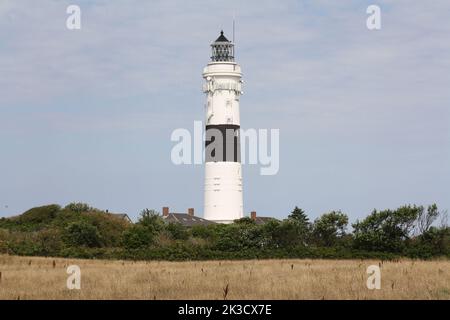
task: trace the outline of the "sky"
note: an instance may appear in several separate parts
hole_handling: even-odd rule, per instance
[[[280,167],[277,175],[262,176],[258,165],[243,165],[245,212],[257,211],[258,215],[285,218],[296,205],[304,209],[312,220],[331,210],[340,210],[349,215],[351,223],[366,216],[374,209],[394,208],[406,204],[426,205],[436,203],[443,210],[450,208],[450,3],[446,0],[422,1],[289,1],[136,1],[60,1],[0,0],[0,217],[19,214],[32,207],[53,203],[85,202],[95,207],[113,212],[125,212],[135,220],[142,209],[169,206],[173,212],[186,212],[190,206],[202,215],[204,169],[202,165],[174,165],[170,158],[172,148],[171,133],[178,128],[193,130],[193,122],[204,120],[203,67],[209,62],[211,42],[217,38],[221,29],[231,38],[233,17],[236,22],[236,60],[242,67],[245,86],[241,102],[241,128],[280,129]],[[81,7],[81,30],[68,30],[66,9],[71,3]],[[368,30],[366,9],[371,3],[381,7],[381,30]]]

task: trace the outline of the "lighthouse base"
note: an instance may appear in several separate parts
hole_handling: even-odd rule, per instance
[[[234,220],[243,218],[243,204],[242,183],[241,164],[238,162],[207,162],[205,165],[205,187],[204,210],[204,218],[218,223],[232,223]]]

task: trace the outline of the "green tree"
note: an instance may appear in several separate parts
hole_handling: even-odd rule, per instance
[[[304,210],[296,206],[295,207],[289,216],[287,220],[283,221],[279,227],[281,233],[276,237],[277,239],[286,245],[307,245],[310,239],[311,229],[311,225],[309,219]]]
[[[354,243],[356,247],[360,249],[393,252],[400,252],[404,249],[406,240],[410,238],[411,232],[418,215],[422,208],[408,205],[399,208],[395,210],[389,210],[379,211],[375,210],[367,217],[361,221],[358,220],[352,225],[354,229]]]
[[[137,224],[138,224],[147,228],[153,232],[159,232],[163,230],[165,226],[165,222],[164,221],[156,210],[149,209],[145,209],[140,212],[140,217]]]
[[[122,238],[122,242],[124,246],[128,249],[136,249],[149,247],[150,245],[154,244],[156,236],[165,229],[165,223],[157,211],[150,209],[145,209],[140,212],[140,216],[138,222],[130,228],[123,233]]]
[[[298,223],[303,226],[306,227],[309,225],[309,219],[305,212],[301,209],[296,206],[288,217],[290,219],[297,222]]]
[[[416,227],[418,234],[423,234],[427,232],[430,228],[434,222],[441,214],[436,204],[431,204],[433,205],[428,206],[426,212],[423,207],[419,207],[420,209],[418,213],[417,219],[416,222]]]
[[[319,245],[330,246],[336,245],[337,241],[345,235],[345,230],[348,223],[348,216],[343,213],[339,211],[332,211],[332,212],[324,214],[319,218],[315,220],[313,227],[313,234],[314,238]]]

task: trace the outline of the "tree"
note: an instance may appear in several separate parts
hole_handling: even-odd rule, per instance
[[[318,244],[326,246],[331,246],[335,245],[339,238],[342,238],[345,234],[345,230],[348,223],[348,216],[343,213],[339,211],[332,211],[332,212],[324,214],[319,218],[315,220],[313,227],[313,235]]]
[[[157,211],[150,209],[145,209],[140,212],[140,217],[137,223],[123,233],[122,240],[123,245],[128,249],[134,249],[145,248],[153,244],[157,234],[164,230],[165,226],[165,223]]]
[[[263,224],[259,226],[264,237],[267,241],[267,246],[274,248],[278,248],[277,237],[279,235],[278,231],[280,227],[281,222],[275,219],[270,219],[270,220]]]
[[[439,217],[441,213],[438,209],[437,205],[433,203],[433,205],[428,206],[427,210],[425,211],[423,207],[419,207],[420,211],[419,210],[418,215],[416,223],[416,227],[418,234],[423,234],[427,232],[430,228],[434,221]]]
[[[405,241],[409,239],[415,222],[421,209],[421,207],[407,205],[399,208],[393,211],[389,210],[379,211],[375,210],[367,217],[361,221],[357,220],[353,225],[354,231],[355,246],[360,249],[381,251],[394,252],[401,252],[405,245]]]
[[[304,211],[296,206],[289,216],[287,217],[292,220],[295,221],[301,225],[305,226],[309,225],[309,219]]]
[[[286,220],[280,225],[280,229],[283,229],[286,234],[284,237],[281,233],[278,238],[279,240],[283,239],[282,242],[285,243],[289,242],[293,245],[301,244],[306,245],[310,238],[311,229],[311,225],[308,217],[304,211],[296,206]]]
[[[141,211],[139,220],[137,224],[138,224],[147,228],[150,229],[155,232],[159,232],[163,230],[165,225],[164,221],[156,210],[149,209],[145,209]]]

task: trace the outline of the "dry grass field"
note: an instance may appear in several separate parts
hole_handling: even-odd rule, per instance
[[[247,261],[145,262],[89,260],[16,257],[2,255],[0,259],[0,299],[224,299],[224,288],[228,285],[227,299],[417,299],[450,299],[450,260],[425,261],[402,260],[397,262],[384,262],[369,260],[255,260]],[[366,268],[372,264],[381,265],[381,290],[368,290],[366,286],[367,275]],[[81,290],[68,290],[66,284],[68,276],[65,269],[74,263],[81,268]]]

